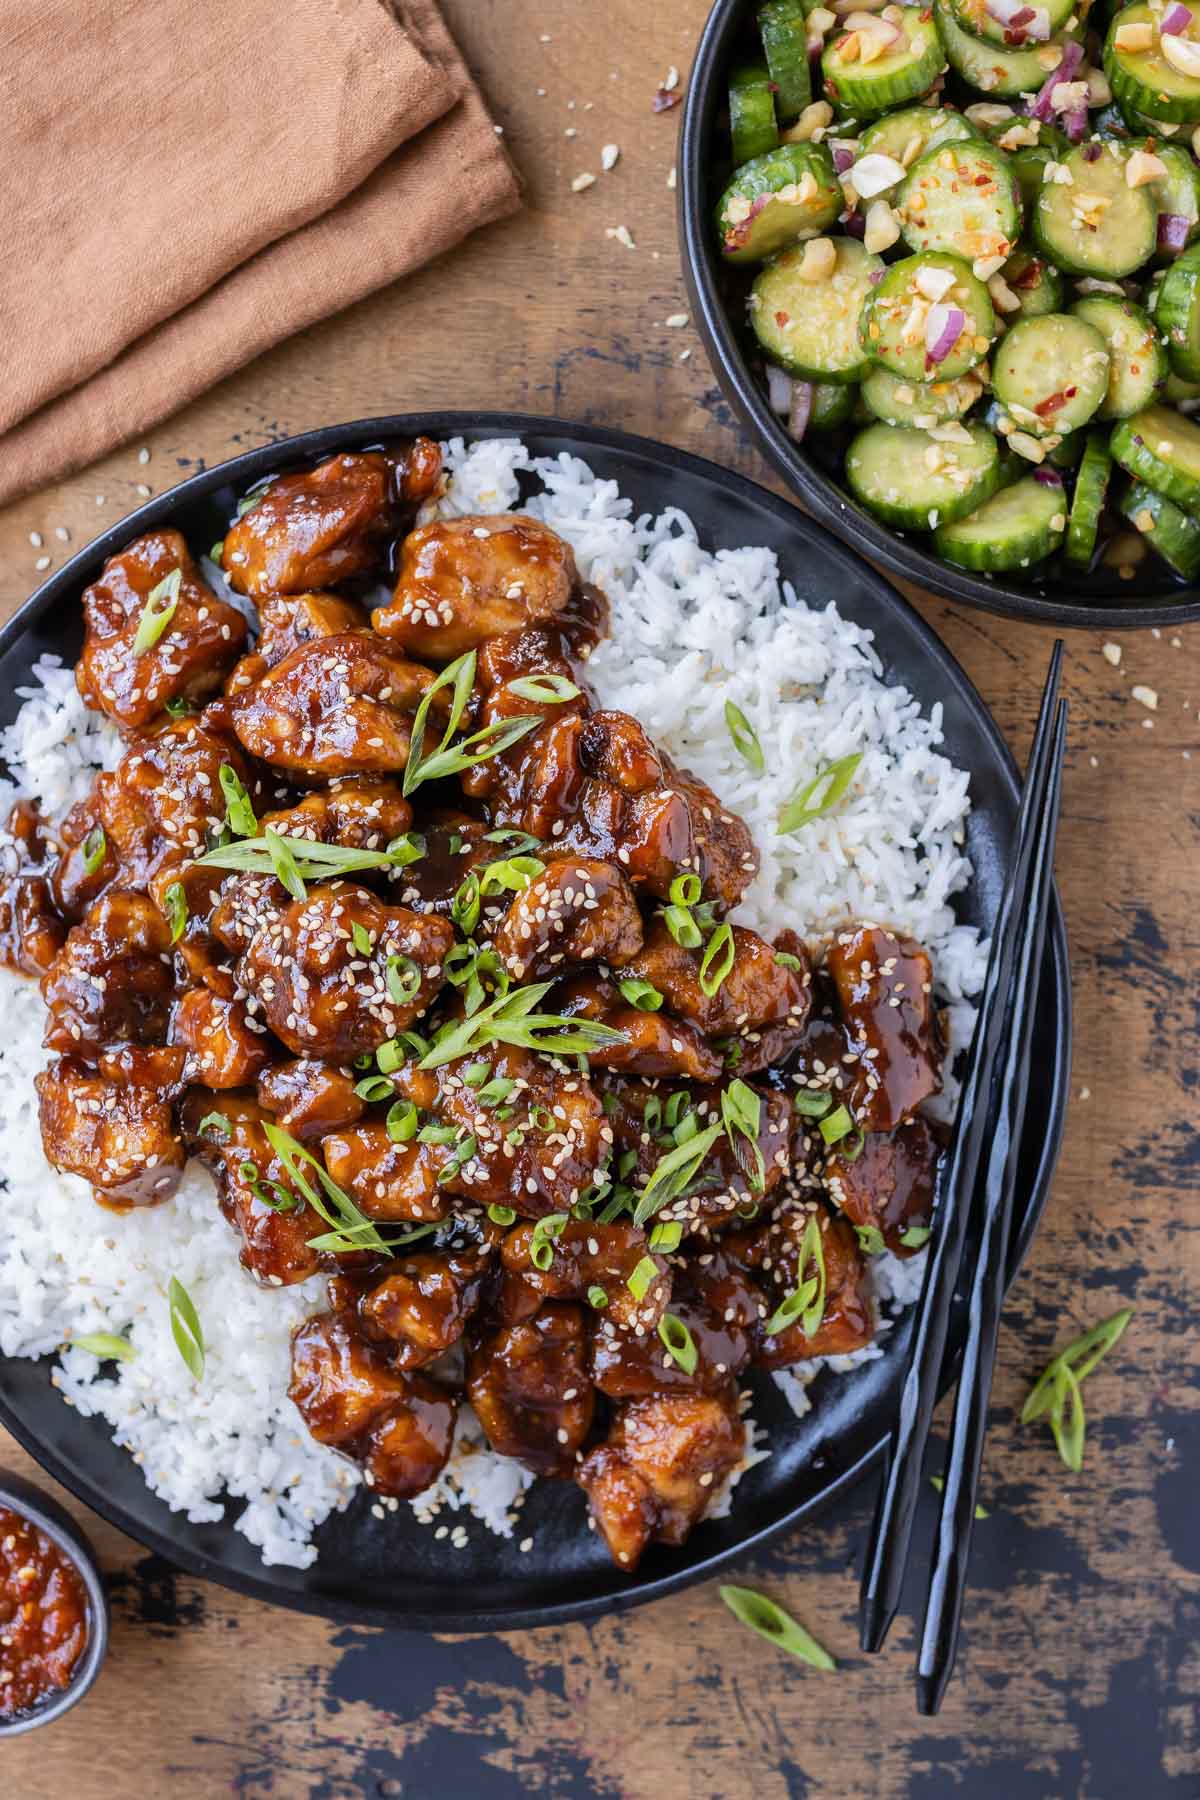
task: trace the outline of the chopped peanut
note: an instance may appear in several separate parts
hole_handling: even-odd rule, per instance
[[[873,254],[879,254],[896,243],[900,236],[900,226],[896,214],[883,198],[871,202],[866,212],[863,242],[866,250]]]
[[[827,129],[833,119],[833,110],[827,101],[819,100],[806,107],[795,125],[783,133],[783,141],[800,143],[812,141],[815,133]]]
[[[987,281],[988,290],[995,307],[1004,314],[1020,311],[1021,302],[1019,296],[1013,292],[1000,273],[994,273]]]
[[[1113,43],[1116,49],[1129,52],[1143,52],[1152,48],[1154,43],[1154,31],[1150,22],[1136,22],[1119,25],[1114,34]]]
[[[833,241],[826,237],[818,237],[805,243],[803,257],[797,273],[801,279],[813,282],[827,280],[833,275],[837,265],[837,253]]]
[[[1041,464],[1044,460],[1046,452],[1043,444],[1026,432],[1015,431],[1008,435],[1008,443],[1013,450],[1027,460],[1035,464]]]
[[[1127,186],[1133,189],[1140,188],[1166,176],[1169,171],[1161,158],[1151,152],[1137,149],[1130,154],[1125,165],[1125,178]]]

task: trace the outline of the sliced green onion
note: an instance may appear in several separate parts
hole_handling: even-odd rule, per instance
[[[801,1245],[797,1268],[797,1286],[783,1300],[764,1328],[767,1336],[774,1336],[798,1320],[805,1336],[811,1337],[819,1327],[823,1318],[826,1304],[826,1270],[818,1218],[815,1214],[808,1222]],[[805,1266],[811,1260],[815,1273],[805,1276]]]
[[[695,905],[700,898],[702,887],[701,879],[697,874],[689,872],[676,876],[671,882],[669,888],[669,900],[674,905],[689,908]]]
[[[293,899],[302,902],[307,899],[307,890],[294,854],[287,839],[282,835],[269,829],[265,832],[263,841],[270,870]],[[228,850],[208,853],[209,857],[229,854]]]
[[[313,1208],[334,1230],[308,1242],[310,1247],[334,1251],[368,1249],[390,1256],[391,1249],[372,1221],[361,1212],[350,1197],[329,1175],[323,1164],[290,1134],[272,1122],[263,1121],[263,1131],[290,1179]],[[321,1192],[303,1173],[302,1163],[314,1169]]]
[[[668,1130],[675,1131],[684,1118],[689,1096],[685,1090],[678,1090],[670,1096],[662,1113],[662,1120]],[[690,1114],[685,1116],[695,1116]]]
[[[203,1333],[196,1309],[187,1291],[175,1276],[171,1276],[168,1288],[168,1297],[171,1331],[179,1353],[195,1380],[199,1381],[203,1376],[205,1365],[205,1345]]]
[[[423,834],[409,831],[389,841],[386,853],[388,863],[398,868],[404,868],[424,858],[427,852],[427,843]]]
[[[406,1006],[416,998],[420,991],[423,977],[421,966],[409,956],[398,954],[388,955],[386,966],[386,983],[389,996],[393,1003],[399,1006]]]
[[[470,1017],[452,1022],[441,1029],[419,1065],[424,1069],[437,1068],[495,1042],[523,1047],[551,1055],[583,1054],[624,1040],[624,1034],[601,1024],[555,1014],[533,1013],[533,1009],[554,984],[546,982],[515,989],[502,995]]]
[[[222,763],[218,772],[219,783],[226,801],[226,815],[230,828],[238,838],[252,838],[258,833],[258,821],[247,790],[231,765]]]
[[[817,1120],[827,1116],[833,1105],[833,1095],[826,1089],[800,1088],[793,1094],[793,1103],[795,1110],[805,1117]]]
[[[486,864],[480,871],[480,887],[484,895],[505,890],[520,893],[545,872],[545,866],[539,858],[526,855],[516,855]]]
[[[703,935],[690,910],[682,905],[669,905],[663,913],[664,922],[673,940],[681,947],[687,949],[696,949],[703,941]]]
[[[719,926],[709,939],[699,970],[699,980],[702,992],[710,998],[717,993],[733,968],[736,954],[736,948],[732,929],[727,923]]]
[[[477,1096],[481,1105],[491,1108],[500,1105],[512,1094],[516,1084],[513,1079],[505,1077],[494,1077],[478,1090]]]
[[[795,972],[802,972],[804,967],[800,958],[792,954],[774,949],[773,953],[775,961],[785,968]]]
[[[733,701],[727,700],[724,707],[724,715],[728,731],[735,748],[754,772],[761,775],[765,769],[765,760],[760,741],[744,712]]]
[[[682,1240],[683,1228],[681,1223],[673,1221],[664,1221],[654,1226],[649,1239],[650,1250],[666,1255],[677,1250]]]
[[[932,1474],[929,1479],[932,1487],[939,1493],[944,1492],[944,1479],[940,1475]],[[991,1515],[981,1504],[977,1503],[974,1509],[974,1516],[976,1520],[985,1520]]]
[[[409,1031],[400,1033],[380,1046],[375,1056],[375,1063],[380,1072],[386,1074],[395,1073],[409,1058],[425,1056],[430,1047],[428,1040],[419,1033]]]
[[[107,848],[106,834],[102,826],[97,825],[88,832],[81,844],[84,874],[89,877],[99,870],[105,859]]]
[[[361,956],[370,956],[373,947],[371,936],[367,929],[358,921],[353,921],[351,929],[351,938],[354,949]]]
[[[634,1214],[634,1224],[643,1225],[670,1201],[685,1191],[697,1174],[711,1149],[723,1133],[724,1126],[717,1122],[667,1153],[657,1164],[638,1199]]]
[[[515,1222],[516,1216],[515,1210],[507,1205],[495,1204],[490,1204],[487,1209],[487,1217],[495,1224],[502,1227],[510,1226]]]
[[[304,880],[317,880],[373,868],[402,867],[424,855],[423,842],[411,834],[395,839],[386,851],[372,851],[334,844],[324,844],[305,838],[290,838],[267,827],[263,835],[217,846],[194,860],[201,864],[246,873],[275,874],[295,899],[305,899]],[[421,849],[414,848],[417,840],[423,845]]]
[[[567,678],[558,673],[538,673],[528,676],[520,677],[507,683],[508,690],[517,697],[543,704],[561,703],[580,697],[581,689]]]
[[[821,1117],[818,1123],[818,1129],[826,1145],[833,1146],[849,1135],[855,1128],[852,1116],[844,1105],[840,1105],[834,1110]]]
[[[451,1156],[439,1171],[437,1177],[438,1183],[442,1185],[448,1184],[477,1153],[477,1141],[474,1135],[468,1135],[460,1138],[454,1147]]]
[[[530,1239],[529,1250],[530,1260],[539,1271],[545,1272],[550,1268],[553,1260],[553,1244],[567,1223],[569,1216],[565,1213],[545,1215],[537,1221]]]
[[[219,567],[221,567],[224,548],[224,539],[215,541],[210,547],[209,556],[210,560]]]
[[[837,1666],[835,1660],[809,1632],[774,1602],[765,1596],[744,1587],[724,1585],[719,1588],[720,1597],[738,1621],[790,1654],[823,1671],[834,1671]]]
[[[658,1335],[668,1353],[686,1375],[694,1375],[698,1360],[698,1351],[689,1329],[681,1319],[669,1312],[664,1314],[658,1325]]]
[[[857,752],[841,758],[826,767],[791,800],[780,813],[777,828],[778,834],[786,834],[797,830],[818,817],[828,814],[845,795],[862,760],[862,752]]]
[[[420,1142],[440,1146],[452,1143],[458,1134],[458,1126],[432,1121],[419,1129],[418,1137]]]
[[[416,1135],[419,1124],[419,1113],[414,1101],[401,1099],[397,1101],[390,1107],[385,1119],[385,1128],[390,1141],[400,1143],[411,1141]]]
[[[481,886],[478,874],[472,870],[466,877],[455,892],[450,905],[450,916],[453,923],[467,936],[471,936],[477,927],[481,911]]]
[[[380,1074],[373,1074],[365,1077],[356,1083],[353,1091],[357,1097],[369,1103],[375,1103],[393,1096],[394,1090],[391,1080]]]
[[[268,476],[239,500],[236,509],[236,516],[239,520],[256,507],[266,496],[275,479]]]
[[[640,1303],[659,1274],[658,1266],[651,1256],[643,1256],[636,1265],[627,1279],[626,1285],[636,1302]]]
[[[1132,1316],[1133,1306],[1121,1309],[1070,1342],[1050,1361],[1027,1397],[1021,1413],[1021,1424],[1027,1424],[1048,1413],[1052,1430],[1061,1459],[1074,1472],[1080,1472],[1082,1465],[1086,1421],[1080,1388],[1081,1383],[1122,1336]]]
[[[502,753],[543,722],[539,716],[496,720],[452,746],[450,742],[462,719],[474,685],[477,655],[473,649],[447,666],[426,691],[415,713],[402,789],[406,796],[423,782],[461,772]],[[446,685],[454,688],[446,725],[437,750],[426,756],[424,746],[425,731],[433,696]]]
[[[164,895],[164,904],[165,916],[170,927],[170,942],[173,946],[181,937],[186,927],[189,915],[184,884],[178,880],[168,885]]]
[[[197,1129],[201,1133],[205,1133],[211,1130],[221,1137],[228,1140],[232,1135],[232,1126],[228,1118],[224,1113],[214,1111],[202,1116]]]
[[[66,1342],[65,1348],[85,1350],[102,1360],[128,1361],[135,1358],[137,1352],[125,1336],[103,1332],[75,1336]]]
[[[734,1079],[722,1093],[721,1100],[722,1121],[731,1147],[752,1188],[761,1192],[765,1187],[765,1166],[759,1142],[761,1123],[761,1096],[740,1079]],[[747,1147],[739,1154],[739,1137]]]
[[[859,1245],[866,1256],[876,1256],[884,1254],[886,1248],[886,1244],[882,1234],[877,1227],[870,1225],[855,1225],[855,1229]]]
[[[474,1089],[482,1088],[487,1081],[491,1070],[491,1065],[486,1059],[469,1064],[462,1072],[462,1080],[468,1086]]]
[[[542,841],[533,835],[511,827],[502,827],[484,834],[484,841],[509,845],[514,854],[536,851],[542,848]]]
[[[924,1246],[930,1237],[931,1231],[930,1227],[913,1226],[907,1228],[901,1233],[900,1242],[906,1248],[918,1249]]]
[[[277,1213],[287,1213],[297,1209],[300,1203],[296,1196],[280,1184],[262,1177],[254,1161],[246,1160],[239,1167],[239,1175],[259,1202],[270,1210]]]
[[[587,1288],[586,1298],[589,1304],[596,1310],[603,1310],[609,1303],[609,1298],[605,1289],[596,1283]]]
[[[139,657],[155,646],[170,626],[180,599],[183,576],[182,567],[176,567],[154,587],[148,596],[141,611],[133,645],[133,656]]]
[[[408,759],[403,782],[403,792],[407,795],[420,781],[419,771],[423,755],[425,729],[434,695],[449,685],[453,690],[445,730],[438,749],[445,749],[462,719],[473,688],[477,661],[476,653],[472,650],[448,664],[424,694],[414,716]]]

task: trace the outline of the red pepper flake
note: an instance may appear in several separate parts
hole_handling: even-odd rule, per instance
[[[669,110],[679,104],[682,98],[682,94],[678,89],[669,90],[659,86],[652,100],[652,108],[657,114]]]
[[[1047,417],[1075,397],[1078,391],[1077,386],[1071,387],[1053,394],[1035,406],[1033,410],[1041,417]]]
[[[790,314],[785,311],[776,311],[774,315],[775,323],[781,328],[785,327],[790,321]]]
[[[1103,147],[1097,142],[1089,142],[1083,146],[1082,154],[1085,162],[1093,163],[1099,159]]]

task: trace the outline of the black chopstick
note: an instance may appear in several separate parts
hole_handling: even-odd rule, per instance
[[[1067,702],[1058,702],[1046,795],[1036,844],[1029,910],[1024,924],[1012,994],[1012,1028],[1000,1075],[1000,1084],[982,1186],[983,1220],[980,1246],[971,1287],[968,1338],[959,1379],[944,1478],[938,1534],[917,1670],[918,1709],[929,1716],[938,1710],[953,1668],[958,1640],[1000,1316],[1004,1296],[1014,1195],[1018,1177],[1022,1134],[1030,1074],[1029,1055],[1052,887],[1053,864],[1066,729]]]
[[[1004,1038],[1019,932],[1028,907],[1031,870],[1047,782],[1051,738],[1063,653],[1062,639],[1054,645],[1019,811],[1013,865],[1003,894],[960,1103],[955,1140],[943,1172],[937,1222],[915,1325],[914,1338],[865,1559],[860,1595],[860,1641],[865,1651],[879,1650],[899,1604],[932,1414],[936,1403],[952,1301],[959,1273],[971,1204],[986,1136],[996,1070]]]

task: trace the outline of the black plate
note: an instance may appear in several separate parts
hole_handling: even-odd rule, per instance
[[[452,1631],[488,1630],[563,1622],[648,1600],[713,1572],[829,1503],[878,1456],[896,1401],[910,1330],[889,1333],[885,1355],[846,1378],[823,1374],[814,1411],[797,1422],[769,1378],[757,1379],[756,1418],[772,1429],[773,1456],[742,1479],[732,1517],[700,1526],[682,1550],[652,1549],[634,1580],[619,1575],[585,1523],[582,1496],[566,1485],[541,1483],[527,1501],[516,1540],[505,1542],[471,1519],[469,1548],[459,1551],[411,1520],[407,1508],[379,1523],[361,1499],[320,1528],[320,1559],[309,1571],[267,1567],[229,1523],[191,1524],[148,1491],[132,1461],[112,1443],[102,1421],[83,1419],[51,1389],[49,1361],[0,1360],[0,1419],[46,1469],[122,1530],[192,1572],[260,1598],[339,1619]],[[947,754],[971,773],[973,802],[967,845],[977,873],[960,915],[987,931],[995,917],[1016,823],[1017,791],[1014,763],[982,700],[946,649],[897,592],[787,503],[715,466],[659,444],[607,430],[509,414],[439,413],[375,419],[316,431],[239,457],[151,501],[80,552],[33,596],[0,635],[0,721],[8,723],[18,706],[14,693],[38,654],[53,650],[73,660],[80,644],[78,595],[107,557],[149,528],[174,524],[198,547],[222,536],[237,497],[266,473],[388,438],[519,435],[538,454],[578,453],[632,498],[637,512],[678,506],[695,519],[706,547],[770,545],[799,591],[822,604],[834,596],[844,615],[873,630],[886,673],[944,711]],[[1057,898],[1035,1023],[1035,1068],[1012,1258],[1015,1273],[1043,1209],[1062,1131],[1069,1071],[1070,1003],[1066,936]],[[959,1310],[952,1340],[961,1346],[965,1319]],[[533,1536],[533,1552],[519,1554],[517,1538]]]
[[[855,500],[841,484],[841,461],[847,433],[810,433],[801,447],[790,437],[769,404],[753,334],[741,325],[749,283],[744,270],[724,264],[717,251],[711,217],[730,170],[727,115],[729,69],[752,41],[755,10],[750,0],[715,0],[698,46],[689,79],[681,128],[678,210],[683,268],[698,327],[723,392],[767,456],[813,514],[846,541],[893,572],[940,595],[987,610],[1059,626],[1104,629],[1173,625],[1200,617],[1200,590],[1179,580],[1151,553],[1134,581],[1123,582],[1109,569],[1078,575],[1058,558],[1031,572],[1028,580],[987,579],[950,566],[914,539],[887,528]]]

